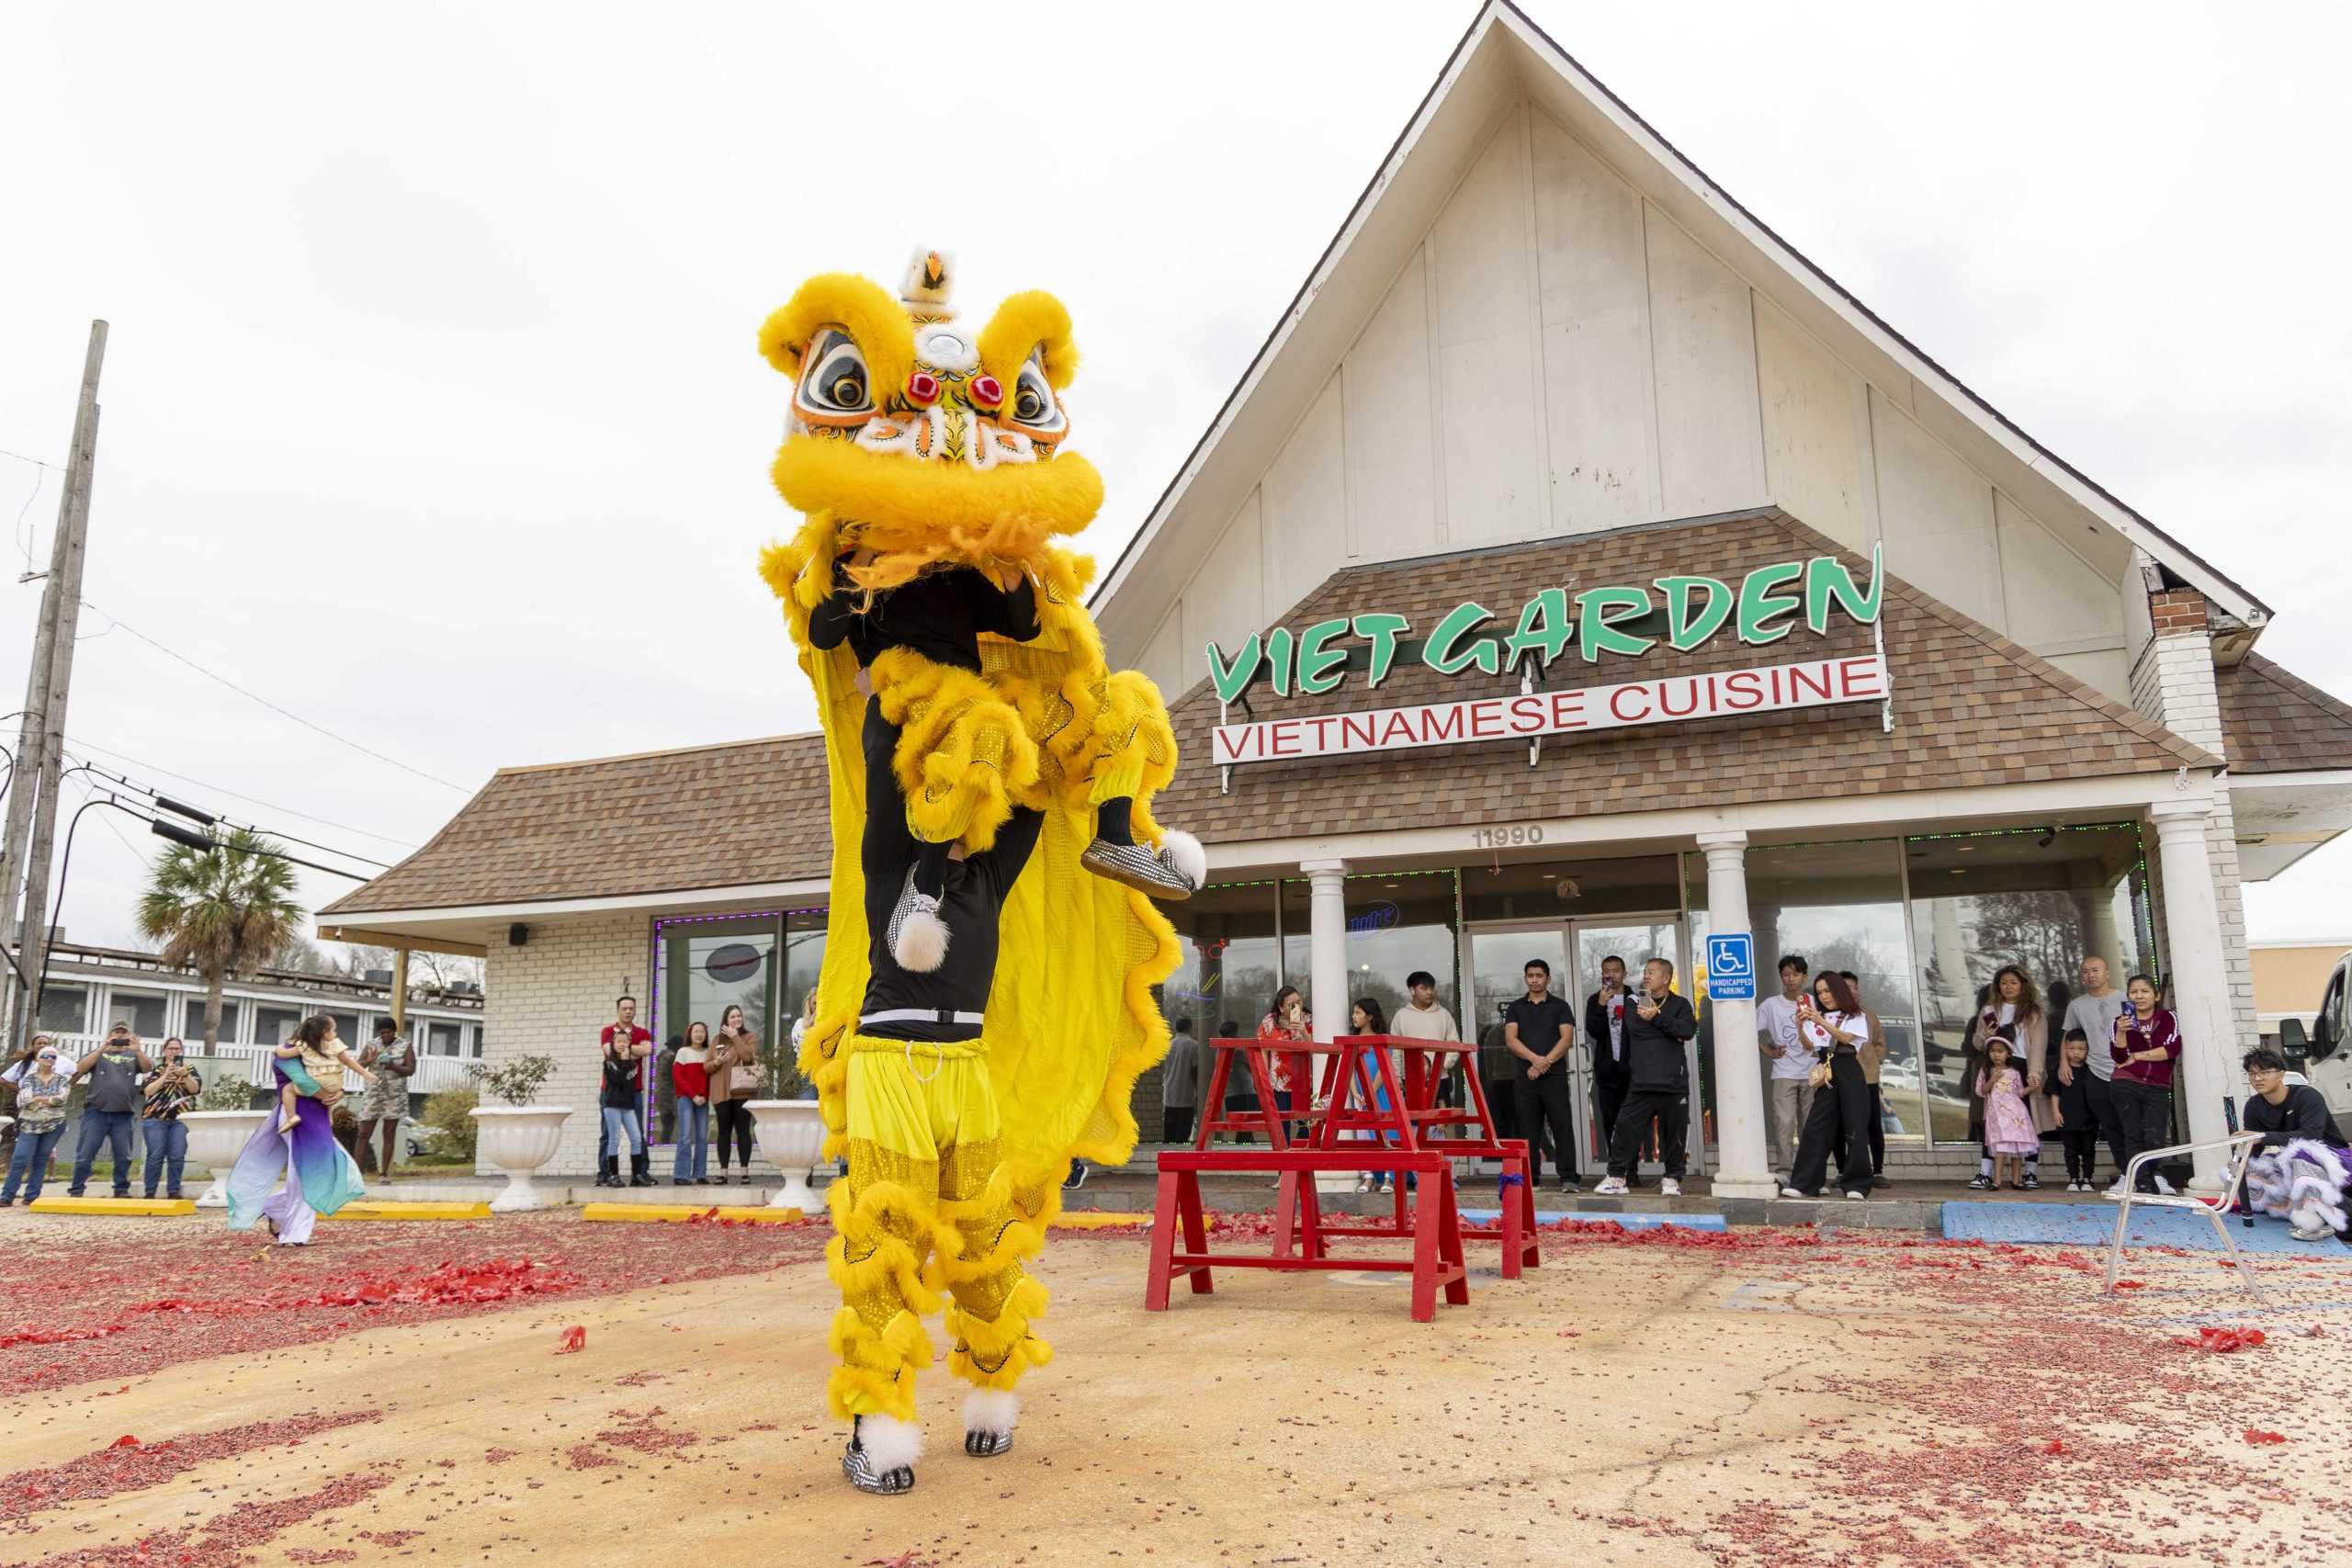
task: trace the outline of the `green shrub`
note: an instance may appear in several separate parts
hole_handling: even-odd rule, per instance
[[[468,1077],[513,1107],[526,1107],[556,1068],[553,1059],[545,1055],[519,1056],[493,1066],[481,1062],[469,1063],[466,1068]]]
[[[189,1110],[209,1111],[243,1111],[253,1108],[255,1091],[243,1071],[232,1068],[215,1072]]]
[[[475,1088],[452,1088],[433,1094],[426,1100],[419,1122],[436,1134],[430,1146],[433,1156],[455,1158],[470,1165],[475,1157],[478,1124],[469,1113],[478,1107],[479,1096]]]

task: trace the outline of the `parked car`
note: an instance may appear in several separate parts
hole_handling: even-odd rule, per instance
[[[2352,1117],[2352,1043],[2346,1040],[2348,1004],[2352,1004],[2352,953],[2346,953],[2335,965],[2325,988],[2312,1032],[2307,1039],[2299,1018],[2282,1021],[2279,1037],[2280,1046],[2290,1064],[2324,1094],[2331,1110],[2340,1118]]]

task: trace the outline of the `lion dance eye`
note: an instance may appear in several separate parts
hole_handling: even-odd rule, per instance
[[[1022,368],[1014,391],[1012,405],[1012,419],[1024,425],[1048,430],[1059,427],[1063,417],[1042,369],[1034,361]]]
[[[872,410],[869,372],[861,351],[845,332],[831,327],[820,331],[806,355],[808,367],[802,380],[801,400],[816,412],[832,414],[866,412]]]

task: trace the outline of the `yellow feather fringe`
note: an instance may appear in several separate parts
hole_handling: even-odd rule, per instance
[[[975,852],[989,849],[1012,809],[1013,798],[1029,791],[1038,779],[1037,753],[1017,714],[978,673],[931,661],[910,649],[894,649],[880,654],[868,675],[884,717],[902,729],[892,757],[910,829],[918,839],[933,843],[960,840]]]
[[[1047,1292],[1035,1278],[1024,1278],[1015,1285],[999,1316],[991,1323],[950,1303],[943,1324],[951,1342],[948,1361],[950,1371],[979,1389],[1011,1391],[1030,1367],[1046,1365],[1054,1356],[1050,1344],[1033,1331],[1034,1321],[1043,1315],[1047,1306]]]
[[[846,1420],[867,1410],[903,1421],[914,1421],[916,1373],[932,1363],[935,1351],[919,1319],[909,1312],[897,1314],[878,1336],[852,1308],[844,1306],[834,1314],[828,1343],[838,1362],[828,1380],[828,1405],[833,1415]]]

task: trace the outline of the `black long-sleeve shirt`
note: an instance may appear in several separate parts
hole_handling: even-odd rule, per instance
[[[1629,996],[1623,1018],[1624,1048],[1630,1066],[1631,1086],[1635,1091],[1688,1092],[1690,1086],[1685,1043],[1697,1034],[1697,1019],[1690,1000],[1673,992],[1657,1003],[1657,1017],[1645,1020],[1639,1010],[1646,994],[1636,992]]]
[[[1617,1035],[1624,1032],[1622,1020],[1616,1035],[1611,1032],[1609,1007],[1604,1003],[1600,990],[1589,993],[1584,1010],[1584,1034],[1591,1048],[1592,1071],[1597,1081],[1619,1087],[1627,1081],[1629,1069],[1625,1048],[1618,1043]],[[1625,1017],[1630,1017],[1633,1001],[1631,991],[1620,991],[1618,1000]]]
[[[2341,1150],[2351,1146],[2335,1122],[2322,1092],[2308,1085],[2290,1085],[2284,1100],[2276,1105],[2261,1095],[2254,1095],[2245,1107],[2244,1124],[2245,1131],[2264,1133],[2263,1149],[2277,1149],[2296,1139],[2315,1141]]]
[[[819,649],[831,649],[847,640],[861,668],[869,668],[882,652],[902,646],[937,663],[980,671],[978,638],[984,632],[1027,643],[1040,633],[1034,584],[1025,574],[1009,593],[978,570],[963,566],[924,573],[896,588],[878,591],[862,609],[863,595],[836,563],[836,592],[811,614],[808,639]]]

